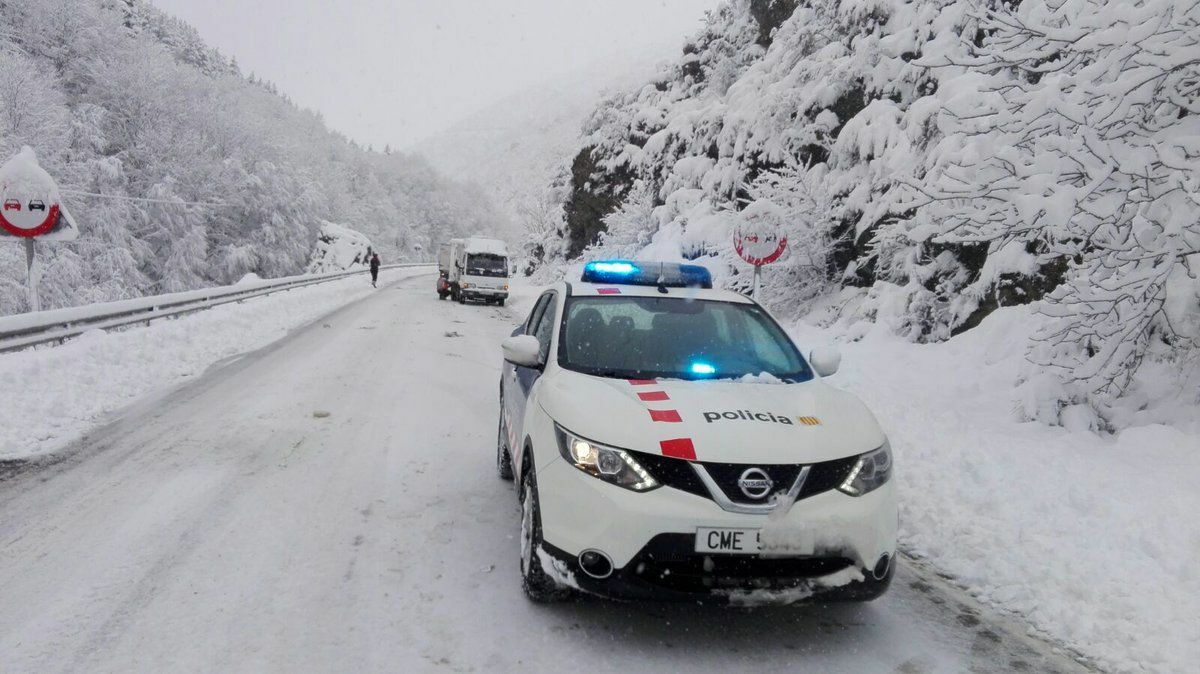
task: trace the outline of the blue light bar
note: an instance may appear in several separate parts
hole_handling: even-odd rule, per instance
[[[634,285],[647,286],[712,288],[712,278],[708,270],[702,266],[665,262],[630,261],[624,260],[600,260],[590,262],[585,265],[581,280],[585,282],[618,285]]]
[[[698,362],[691,363],[690,369],[693,374],[704,375],[712,375],[716,373],[716,368],[708,363]]]
[[[589,263],[588,267],[595,272],[607,274],[627,275],[636,273],[640,271],[637,266],[631,263],[622,261],[597,261]]]

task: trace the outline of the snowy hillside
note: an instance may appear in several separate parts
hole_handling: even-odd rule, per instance
[[[555,209],[562,200],[552,185],[568,168],[567,158],[573,153],[585,121],[596,106],[610,92],[627,89],[651,76],[660,60],[658,51],[613,60],[514,94],[483,109],[446,131],[424,141],[412,148],[441,172],[480,185],[503,216],[501,233],[515,243],[529,221],[546,217],[545,210]]]
[[[371,238],[387,261],[424,257],[434,239],[488,230],[492,211],[481,191],[442,179],[426,162],[405,154],[370,152],[327,128],[319,114],[298,108],[269,83],[241,75],[235,64],[205,44],[191,27],[158,11],[145,0],[30,0],[0,3],[0,162],[28,144],[58,182],[83,234],[76,243],[43,246],[42,306],[52,308],[230,283],[249,273],[271,278],[303,271],[313,252],[321,219],[343,223]],[[0,246],[0,315],[26,311],[24,260],[19,246]]]
[[[1170,420],[1200,402],[1200,220],[1200,5],[1194,0],[1023,0],[731,0],[716,11],[679,60],[648,82],[605,101],[593,112],[574,157],[563,216],[530,229],[529,246],[550,268],[585,253],[702,260],[730,287],[746,288],[749,268],[732,251],[731,232],[748,203],[768,201],[791,245],[791,255],[767,272],[765,286],[776,309],[798,314],[837,296],[829,321],[887,318],[896,333],[915,342],[941,341],[972,328],[998,307],[1033,303],[1044,320],[1026,337],[1027,357],[1015,402],[1019,418],[1102,430]]]

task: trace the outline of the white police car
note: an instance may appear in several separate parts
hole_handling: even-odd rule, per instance
[[[873,415],[858,399],[823,382],[840,364],[837,352],[816,352],[807,361],[774,319],[754,301],[736,293],[714,289],[703,266],[602,260],[586,265],[582,282],[559,284],[541,295],[526,323],[505,341],[497,456],[499,475],[518,480],[522,506],[520,566],[526,593],[535,601],[554,600],[575,589],[611,597],[790,602],[806,598],[868,600],[883,594],[892,579],[898,517],[889,443]]]

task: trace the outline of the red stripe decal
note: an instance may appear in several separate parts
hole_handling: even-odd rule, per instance
[[[620,289],[616,288],[597,288],[597,294],[602,295],[613,295],[620,294]]]
[[[654,380],[631,379],[627,381],[634,386],[643,386],[656,385],[658,381]]]
[[[673,410],[648,410],[652,420],[656,422],[677,423],[681,423],[682,421],[679,411],[671,409]]]
[[[640,392],[637,394],[640,399],[645,402],[660,402],[669,400],[669,397],[667,393],[663,391],[652,391],[648,392]]]
[[[694,461],[696,457],[694,446],[692,440],[688,438],[665,440],[660,442],[661,451],[664,456]]]

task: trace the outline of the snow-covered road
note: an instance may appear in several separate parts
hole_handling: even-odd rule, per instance
[[[1079,667],[949,589],[933,575],[904,566],[886,599],[866,606],[803,606],[743,611],[682,605],[622,604],[589,600],[547,607],[529,604],[521,593],[517,571],[517,506],[512,485],[495,478],[493,461],[500,340],[517,320],[504,309],[437,302],[429,276],[388,286],[263,350],[223,363],[183,389],[143,403],[80,443],[59,464],[20,471],[0,483],[0,672],[115,671],[715,671],[907,672],[1076,671]]]

